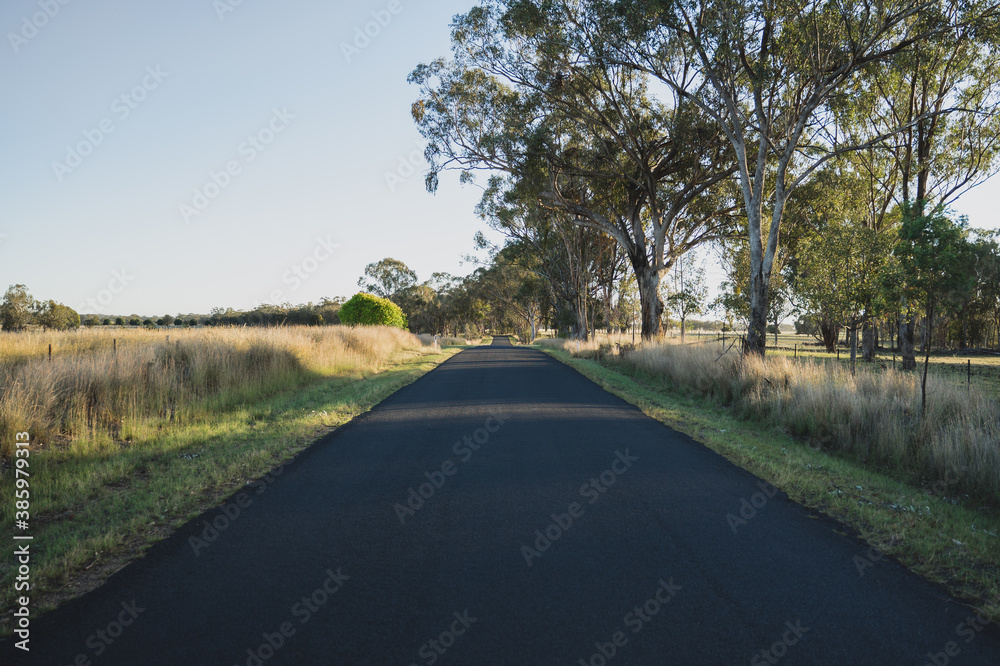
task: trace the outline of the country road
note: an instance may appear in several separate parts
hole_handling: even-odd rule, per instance
[[[969,608],[892,562],[870,555],[867,546],[843,534],[838,525],[786,499],[783,494],[687,437],[664,426],[539,351],[509,345],[500,337],[492,346],[465,350],[356,420],[314,444],[291,462],[185,526],[92,592],[34,621],[30,656],[3,645],[4,664],[233,666],[391,664],[657,666],[670,664],[1000,665],[1000,636]]]

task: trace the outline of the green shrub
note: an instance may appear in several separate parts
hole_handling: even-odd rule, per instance
[[[406,328],[408,324],[406,316],[396,304],[386,299],[362,292],[355,295],[342,306],[338,313],[342,323],[350,325],[380,325],[398,328]]]

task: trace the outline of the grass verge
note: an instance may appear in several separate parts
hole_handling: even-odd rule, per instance
[[[36,615],[100,585],[102,581],[189,520],[217,504],[240,487],[260,477],[297,454],[321,436],[361,414],[462,349],[454,346],[433,354],[403,350],[380,368],[333,376],[317,376],[311,381],[237,407],[197,418],[152,436],[141,445],[112,450],[62,451],[51,449],[30,456],[32,507],[31,600]],[[0,635],[10,635],[14,596],[14,568],[9,559],[0,564],[0,607],[5,609],[0,620]],[[14,485],[10,473],[2,485]],[[11,524],[12,516],[5,516],[4,524]]]
[[[860,554],[859,576],[864,574],[864,559],[892,558],[928,580],[943,584],[954,596],[979,610],[993,622],[1000,621],[1000,522],[996,510],[950,494],[946,483],[925,487],[899,481],[880,470],[863,467],[858,463],[811,447],[782,430],[735,417],[732,411],[704,398],[673,392],[664,384],[656,384],[621,367],[609,368],[596,360],[576,358],[567,351],[543,347],[544,351],[663,423],[690,436],[788,494],[796,502],[832,517],[876,550]]]

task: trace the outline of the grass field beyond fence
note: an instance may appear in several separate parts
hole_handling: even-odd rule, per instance
[[[425,347],[416,337],[404,331],[383,327],[331,327],[223,328],[174,330],[167,333],[155,330],[44,332],[0,335],[0,439],[3,457],[9,457],[16,431],[29,431],[35,445],[59,445],[92,449],[135,444],[172,423],[187,422],[204,415],[254,401],[318,376],[357,373],[373,370],[401,350],[417,350]]]

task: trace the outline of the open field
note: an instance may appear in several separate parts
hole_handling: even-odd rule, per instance
[[[5,449],[0,486],[4,497],[13,497],[14,476],[8,454],[17,431],[30,432],[30,531],[37,549],[32,561],[33,605],[42,610],[94,586],[148,546],[240,486],[261,478],[321,435],[353,418],[461,349],[457,346],[435,351],[407,332],[384,328],[292,327],[276,329],[208,329],[171,331],[169,343],[163,332],[139,330],[124,332],[83,331],[59,334],[0,335],[0,429]],[[0,563],[1,606],[11,608],[13,567],[10,562]],[[14,506],[11,501],[0,506],[0,521],[12,526]],[[0,629],[9,628],[7,616],[0,618]],[[49,341],[53,344],[52,360],[47,360]]]
[[[853,419],[842,424],[849,439],[822,441],[798,433],[784,419],[774,400],[786,390],[762,390],[760,378],[768,373],[759,367],[751,369],[747,378],[735,380],[733,388],[748,388],[755,377],[758,383],[742,402],[703,392],[711,381],[712,369],[698,369],[699,354],[687,355],[682,347],[675,368],[684,372],[680,377],[641,358],[630,363],[598,353],[599,343],[582,343],[579,354],[573,341],[541,340],[537,345],[662,422],[686,433],[778,488],[800,503],[835,518],[873,546],[870,555],[876,559],[891,557],[928,579],[943,583],[954,595],[983,610],[994,622],[1000,621],[1000,505],[993,499],[969,494],[965,489],[974,485],[986,490],[996,485],[1000,447],[996,402],[952,403],[944,418],[952,425],[948,430],[958,437],[956,425],[980,415],[982,431],[968,433],[959,451],[944,446],[936,452],[911,451],[911,459],[885,460],[850,447],[851,436],[864,434]],[[826,376],[838,379],[825,395],[819,388],[812,389],[818,418],[829,418],[846,405],[842,399],[823,406],[848,378],[819,365],[822,371],[809,373],[811,384]],[[894,387],[900,404],[914,401],[912,378],[894,377]],[[886,428],[890,441],[900,423],[876,423],[868,434],[876,438]],[[946,465],[942,476],[917,464],[922,461]],[[796,368],[794,359],[775,359],[774,369]],[[863,393],[849,403],[873,402],[873,412],[879,401]],[[960,464],[979,464],[970,477],[961,474]],[[940,389],[957,399],[965,397],[965,390]],[[663,357],[654,346],[647,353]],[[953,461],[943,457],[955,453]]]

